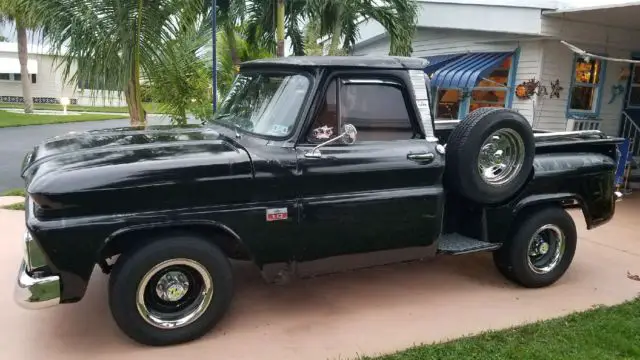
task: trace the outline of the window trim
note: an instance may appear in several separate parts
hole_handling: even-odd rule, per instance
[[[567,120],[573,116],[580,116],[591,115],[596,117],[600,115],[603,90],[604,83],[606,82],[607,66],[607,61],[599,58],[600,64],[600,68],[598,76],[600,80],[598,84],[594,85],[585,83],[577,83],[575,77],[576,68],[578,59],[581,55],[573,53],[572,64],[571,81],[569,86],[566,107],[566,116]],[[571,102],[573,94],[573,88],[577,86],[595,88],[595,96],[593,108],[590,110],[581,110],[571,109]],[[607,54],[596,54],[605,56]]]

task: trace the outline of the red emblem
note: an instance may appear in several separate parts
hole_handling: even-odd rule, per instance
[[[279,221],[288,219],[288,209],[286,208],[278,208],[274,209],[267,209],[266,212],[266,221],[270,222],[273,221]]]

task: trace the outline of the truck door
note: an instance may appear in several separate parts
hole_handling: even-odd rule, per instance
[[[301,197],[301,220],[300,224],[302,248],[299,260],[311,260],[330,256],[418,246],[431,245],[440,234],[443,213],[444,193],[442,183],[445,157],[436,151],[436,143],[427,141],[413,106],[410,90],[400,78],[364,78],[360,76],[342,76],[330,81],[318,113],[311,121],[296,149],[299,172],[299,190]],[[320,148],[321,155],[315,158],[306,156],[316,145],[340,134],[343,124],[353,124],[358,131],[355,143],[348,145],[338,141]]]

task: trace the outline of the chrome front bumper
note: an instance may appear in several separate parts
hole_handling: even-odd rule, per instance
[[[24,237],[24,258],[20,265],[14,293],[14,300],[22,307],[28,309],[42,309],[60,304],[61,288],[60,277],[57,275],[44,275],[42,270],[44,263],[44,255],[36,242],[27,231]]]
[[[60,279],[58,275],[39,277],[33,277],[28,274],[26,268],[26,263],[22,261],[19,272],[14,294],[15,301],[22,307],[28,309],[40,309],[58,305],[60,302]]]

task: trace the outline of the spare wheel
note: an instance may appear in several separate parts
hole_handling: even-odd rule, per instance
[[[500,108],[482,108],[472,112],[454,128],[447,143],[446,164],[447,181],[450,189],[471,200],[484,204],[493,204],[501,202],[513,196],[526,182],[532,170],[535,153],[535,143],[532,128],[528,121],[519,113],[513,110]]]

